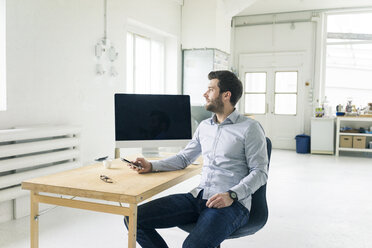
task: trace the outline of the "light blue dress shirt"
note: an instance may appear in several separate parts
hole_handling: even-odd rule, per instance
[[[267,182],[267,169],[268,161],[265,134],[261,126],[257,121],[240,114],[235,109],[220,125],[216,121],[216,114],[211,118],[205,120],[200,123],[192,139],[185,148],[176,155],[159,161],[152,162],[152,171],[167,171],[183,169],[196,160],[202,153],[203,159],[203,166],[201,180],[199,186],[191,191],[195,198],[202,189],[203,191],[203,199],[208,199],[218,193],[222,193],[231,190],[237,193],[239,202],[245,206],[249,211],[251,207],[251,195],[263,185]]]

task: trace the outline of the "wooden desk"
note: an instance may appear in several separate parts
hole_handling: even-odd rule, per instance
[[[38,248],[38,204],[43,203],[74,208],[90,210],[100,212],[129,216],[128,247],[132,248],[136,246],[137,205],[141,202],[179,183],[200,173],[202,165],[190,165],[186,169],[177,171],[142,174],[133,171],[123,162],[117,159],[112,162],[112,167],[106,170],[101,163],[97,163],[79,168],[47,176],[36,178],[22,182],[22,189],[31,190],[31,212],[30,217],[31,229],[31,248]],[[128,203],[130,207],[112,205],[79,200],[44,195],[38,193],[52,193],[76,197],[80,197],[103,200],[120,203]],[[113,179],[113,183],[106,183],[100,179],[100,175],[105,175]]]

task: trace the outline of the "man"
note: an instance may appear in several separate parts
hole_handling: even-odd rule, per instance
[[[206,101],[206,109],[214,113],[213,117],[201,122],[196,131],[193,138],[185,148],[175,156],[151,163],[142,158],[137,158],[135,163],[142,165],[142,169],[131,168],[141,173],[146,173],[154,171],[166,171],[183,169],[194,161],[202,154],[203,158],[203,168],[201,181],[198,187],[187,194],[178,194],[160,198],[139,206],[138,211],[137,242],[144,248],[156,247],[157,248],[168,247],[165,242],[155,229],[172,227],[192,223],[196,223],[195,227],[183,243],[183,247],[194,248],[216,247],[232,233],[248,222],[249,212],[251,205],[251,195],[267,182],[267,166],[268,162],[265,136],[262,128],[258,122],[239,114],[234,107],[242,95],[242,83],[231,71],[211,71],[208,76],[210,82],[207,90],[204,94]]]

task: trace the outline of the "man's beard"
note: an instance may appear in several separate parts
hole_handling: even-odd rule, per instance
[[[224,107],[224,103],[222,101],[222,96],[221,94],[215,99],[210,101],[208,105],[208,102],[205,106],[206,110],[215,113],[219,113],[223,112]]]

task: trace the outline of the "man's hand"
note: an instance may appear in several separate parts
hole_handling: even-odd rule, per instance
[[[219,193],[214,195],[207,201],[206,206],[209,208],[222,208],[231,206],[233,202],[233,198],[232,200],[228,192],[224,192],[226,193]]]
[[[152,164],[150,162],[143,158],[138,158],[134,161],[132,161],[133,163],[141,166],[143,168],[137,168],[133,166],[129,166],[132,167],[130,168],[136,171],[141,174],[143,173],[147,173],[152,171]]]

